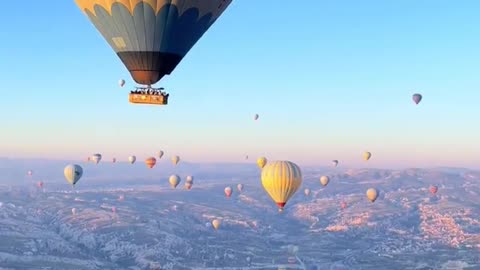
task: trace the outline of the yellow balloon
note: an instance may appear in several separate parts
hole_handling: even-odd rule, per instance
[[[367,197],[372,203],[377,199],[378,195],[378,191],[374,188],[369,188],[366,193]]]
[[[219,230],[218,229],[221,223],[221,221],[217,219],[214,219],[212,222],[212,224],[215,230]]]
[[[179,176],[177,175],[171,175],[169,179],[169,182],[172,188],[176,188],[180,182],[181,181]]]
[[[261,179],[263,187],[278,206],[280,211],[282,211],[285,205],[291,197],[292,197],[302,184],[302,174],[299,166],[289,161],[275,161],[267,164],[262,170]]]
[[[178,156],[173,156],[171,159],[173,165],[177,165],[179,163],[180,159],[180,157]]]
[[[369,152],[364,152],[363,157],[365,161],[369,160],[371,157],[371,153]]]
[[[267,163],[267,159],[265,157],[261,157],[257,159],[257,164],[261,170],[262,169],[264,168],[264,167]]]

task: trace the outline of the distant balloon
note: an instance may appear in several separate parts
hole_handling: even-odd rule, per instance
[[[418,105],[421,101],[422,99],[422,95],[417,93],[415,93],[414,95],[413,93],[412,99],[415,103],[416,104]]]
[[[371,158],[372,154],[369,152],[364,152],[363,157],[364,160],[367,161]]]
[[[40,180],[37,184],[37,185],[39,188],[43,188],[44,183],[41,181]]]
[[[330,180],[331,179],[327,176],[321,176],[320,181],[320,182],[323,186],[327,186]]]
[[[332,163],[334,167],[337,167],[339,162],[338,160],[333,160]]]
[[[430,186],[429,190],[432,194],[436,194],[438,190],[438,187],[433,185],[431,186]]]
[[[340,205],[341,207],[341,209],[345,209],[347,207],[347,203],[344,201],[342,201]]]
[[[125,195],[121,195],[118,197],[118,201],[124,201],[125,199]]]
[[[288,161],[276,161],[267,164],[263,169],[261,175],[261,179],[263,187],[273,200],[278,206],[281,212],[288,201],[296,192],[302,184],[302,174],[300,168],[295,163]]]
[[[224,190],[224,192],[227,198],[231,197],[231,195],[233,191],[231,187],[226,187]]]
[[[76,208],[72,208],[71,211],[73,215],[76,215],[77,209]]]
[[[116,158],[113,158],[112,161],[112,163],[116,163]]]
[[[245,158],[247,161],[249,157],[247,154]]]
[[[267,159],[265,157],[261,157],[257,159],[257,164],[259,168],[263,169],[264,167],[267,163]]]
[[[130,164],[134,164],[136,160],[136,156],[130,156],[129,155],[128,160]]]
[[[122,87],[125,85],[125,80],[121,79],[120,81],[119,79],[119,86]]]
[[[33,175],[33,171],[31,170],[30,169],[27,173],[28,176],[32,176]]]
[[[177,175],[171,175],[169,179],[169,182],[172,188],[176,188],[181,181],[180,177]]]
[[[240,183],[240,184],[237,185],[237,188],[239,192],[242,192],[244,187],[244,185]]]
[[[116,207],[112,207],[111,209],[113,213],[116,213],[117,210]]]
[[[160,150],[157,155],[160,160],[163,156],[164,154],[164,151]]]
[[[185,187],[188,191],[189,190],[192,188],[193,184],[193,182],[185,182]]]
[[[377,189],[373,188],[369,188],[366,193],[368,199],[373,203],[377,198],[379,193]]]
[[[173,156],[171,159],[173,165],[177,165],[179,163],[180,159],[180,157],[178,156]]]
[[[185,181],[188,182],[189,182],[193,183],[194,177],[190,175],[188,176],[187,176]]]
[[[68,183],[69,183],[73,186],[79,181],[83,174],[83,170],[82,167],[76,164],[69,164],[71,165],[67,165],[64,169],[64,175]]]
[[[150,157],[146,159],[145,162],[147,167],[151,169],[152,168],[154,167],[156,163],[156,159],[154,157]]]
[[[213,228],[216,230],[218,230],[221,224],[221,221],[217,219],[214,219],[212,222]]]
[[[305,195],[308,196],[309,196],[311,191],[309,190],[311,189],[306,188],[304,191]]]
[[[98,153],[97,153],[93,155],[92,154],[91,161],[92,159],[94,163],[97,164],[101,161],[102,157],[102,155]]]
[[[259,119],[259,115],[257,113],[256,115],[255,113],[254,118],[255,121]]]

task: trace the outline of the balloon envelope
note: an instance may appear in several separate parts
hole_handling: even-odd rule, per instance
[[[80,179],[81,178],[83,174],[83,170],[82,167],[76,164],[69,164],[71,165],[67,165],[64,169],[64,175],[68,183],[69,183],[74,186]]]
[[[333,166],[336,167],[338,166],[339,161],[337,160],[333,160],[332,163]]]
[[[173,156],[171,159],[173,165],[177,165],[179,163],[180,159],[180,157],[178,156]]]
[[[136,160],[136,156],[130,156],[129,155],[128,160],[130,164],[134,164]]]
[[[377,189],[373,188],[369,188],[366,193],[368,199],[373,203],[377,198],[379,193]]]
[[[92,154],[91,161],[92,159],[94,163],[97,164],[101,161],[102,157],[102,155],[98,153],[97,153],[93,155]]]
[[[216,219],[215,218],[212,222],[212,224],[215,230],[219,230],[217,229],[219,228],[221,224],[220,220]]]
[[[259,116],[260,115],[256,114],[255,113],[254,120],[258,120]]]
[[[164,151],[160,150],[158,153],[158,158],[161,159],[163,157],[164,153]]]
[[[147,167],[151,169],[152,168],[154,167],[156,163],[156,159],[154,157],[150,157],[146,159],[145,162]]]
[[[415,103],[416,104],[418,105],[421,101],[422,99],[422,95],[417,93],[413,95],[412,98],[412,99]]]
[[[369,152],[364,152],[363,157],[364,160],[367,161],[371,158],[372,154]]]
[[[224,190],[224,192],[226,196],[226,197],[230,197],[233,191],[231,187],[226,187]]]
[[[267,159],[265,157],[261,157],[257,159],[257,164],[259,168],[263,169],[264,167],[267,163]]]
[[[321,176],[320,181],[320,183],[324,186],[328,185],[328,184],[330,180],[331,179],[327,176]]]
[[[438,187],[436,186],[432,186],[434,185],[430,186],[429,190],[432,194],[436,194],[438,190]]]
[[[172,188],[176,188],[180,182],[181,181],[179,176],[177,175],[171,175],[169,179],[169,182]]]
[[[238,184],[237,187],[238,191],[241,192],[243,191],[244,185],[242,184]]]
[[[106,40],[127,68],[135,81],[140,84],[147,85],[155,84],[164,76],[170,74],[195,44],[228,7],[232,0],[184,0],[180,1],[162,0],[137,0],[133,1],[125,0],[112,1],[98,0],[75,0],[76,3]]]
[[[275,161],[267,164],[263,169],[261,175],[261,179],[263,187],[273,200],[278,206],[281,211],[291,197],[292,197],[302,184],[302,174],[300,168],[295,163],[288,161]]]
[[[119,79],[119,86],[122,87],[125,85],[125,80],[121,79],[120,81]]]

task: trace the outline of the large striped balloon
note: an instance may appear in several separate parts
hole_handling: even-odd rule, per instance
[[[299,166],[292,162],[288,161],[275,161],[273,162],[268,162],[262,170],[261,179],[263,187],[278,206],[281,212],[288,201],[300,187],[302,183],[302,174]]]
[[[139,84],[150,85],[159,81],[163,76],[171,73],[188,52],[230,4],[233,0],[74,0],[79,8],[86,14],[97,29],[117,54],[130,72],[134,80]]]

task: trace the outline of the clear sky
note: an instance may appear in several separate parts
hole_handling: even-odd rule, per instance
[[[331,159],[338,159],[345,166],[390,167],[458,166],[477,167],[480,163],[480,1],[422,0],[385,1],[359,0],[334,1],[330,0],[287,1],[272,0],[246,1],[236,0],[195,46],[172,74],[160,82],[170,92],[170,104],[164,108],[128,104],[128,93],[135,85],[128,72],[109,46],[72,0],[64,1],[4,1],[0,18],[0,70],[2,80],[0,106],[0,156],[14,157],[83,158],[98,151],[108,159],[113,156],[125,160],[131,153],[143,158],[163,149],[168,155],[177,154],[187,161],[242,161],[247,153],[252,159],[264,154],[268,159],[286,159],[302,164],[328,165]],[[419,106],[414,105],[410,97],[417,91],[425,97]],[[367,165],[361,160],[362,152],[368,150],[374,155]],[[123,89],[116,84],[122,77],[128,82]],[[252,121],[255,113],[261,114],[258,122]]]

